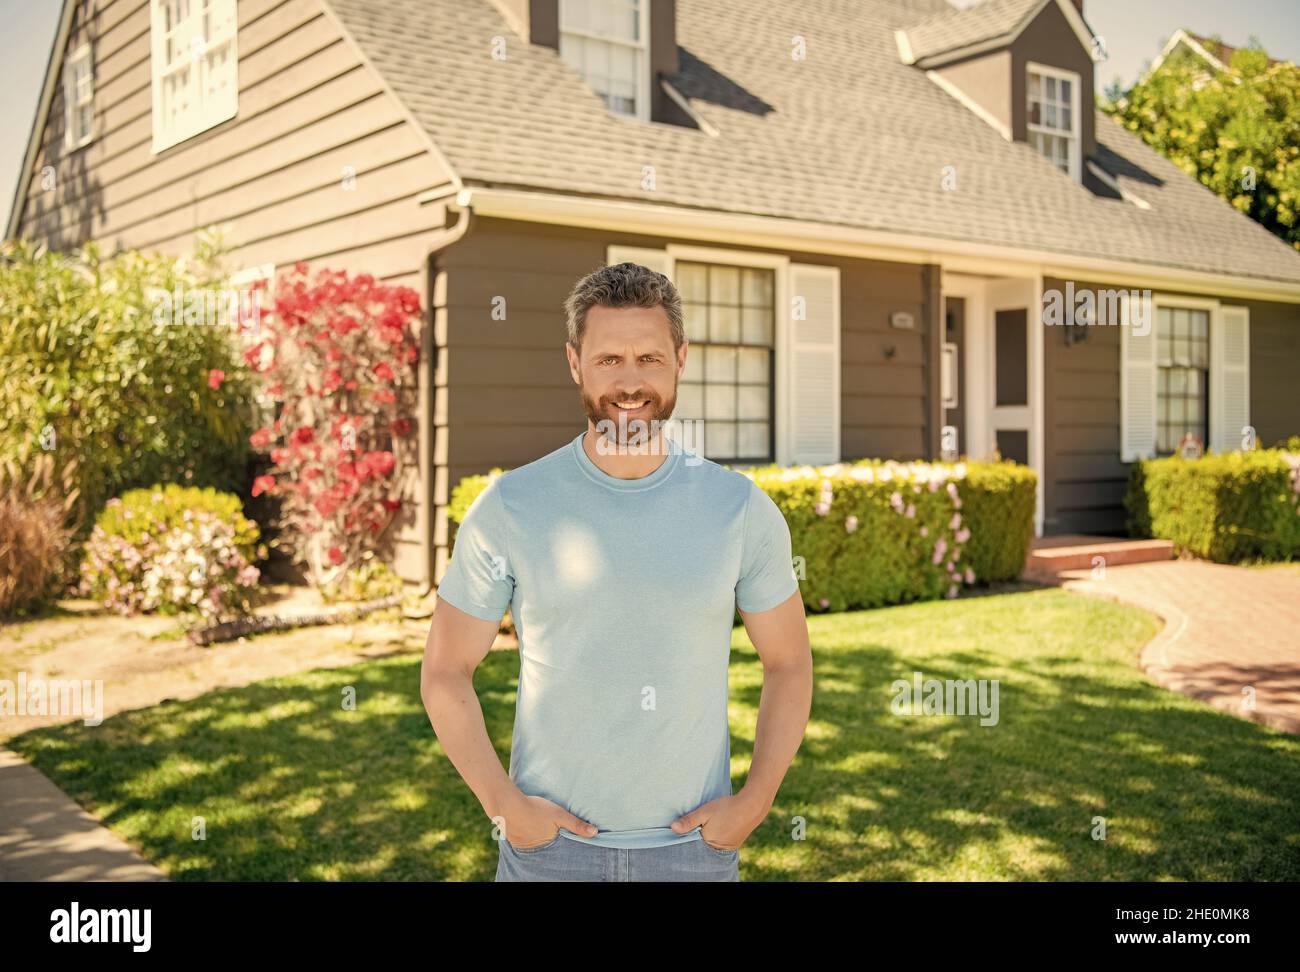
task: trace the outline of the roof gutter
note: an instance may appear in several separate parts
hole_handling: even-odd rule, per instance
[[[1216,296],[1300,303],[1300,273],[1294,282],[1249,277],[994,244],[892,232],[777,217],[666,206],[625,200],[605,199],[523,190],[474,187],[463,190],[448,209],[467,208],[482,216],[719,242],[919,264],[941,264],[946,271],[999,276],[1046,276],[1095,280],[1112,284],[1210,294]]]

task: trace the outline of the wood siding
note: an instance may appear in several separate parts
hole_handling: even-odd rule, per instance
[[[1129,465],[1120,461],[1120,329],[1116,326],[1093,326],[1083,342],[1066,347],[1064,327],[1045,328],[1045,533],[1089,533],[1125,535],[1125,512],[1123,508]],[[1295,394],[1295,371],[1300,365],[1300,305],[1222,298],[1224,304],[1250,307],[1250,417],[1262,445],[1271,446],[1288,436],[1300,434],[1300,397]],[[1114,284],[1074,281],[1075,289],[1124,289]],[[1043,288],[1065,290],[1066,281],[1045,277]],[[1196,296],[1161,290],[1161,296]]]
[[[428,307],[426,257],[444,230],[443,206],[417,204],[417,196],[449,182],[449,173],[429,142],[319,0],[240,0],[238,7],[238,115],[157,154],[153,154],[149,0],[79,0],[75,12],[67,50],[91,44],[95,85],[93,142],[69,154],[64,148],[63,85],[57,86],[31,171],[21,175],[28,187],[17,233],[62,250],[93,239],[108,248],[136,248],[176,255],[192,252],[198,229],[214,224],[227,226],[231,269],[271,263],[282,269],[298,261],[372,275],[388,283],[414,287]],[[394,558],[398,571],[414,582],[429,580],[427,488],[419,485],[394,535]]]

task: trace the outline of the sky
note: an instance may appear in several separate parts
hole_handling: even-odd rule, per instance
[[[1146,64],[1158,54],[1165,41],[1179,26],[1203,35],[1218,34],[1224,42],[1236,46],[1246,45],[1253,36],[1258,37],[1272,56],[1300,62],[1300,0],[1085,0],[1084,11],[1091,28],[1105,40],[1109,58],[1095,71],[1098,91],[1118,78],[1126,85],[1137,79]],[[41,88],[61,4],[60,0],[0,0],[0,21],[6,28],[0,35],[0,177],[0,218],[7,219]],[[955,6],[968,6],[973,0],[955,0]]]

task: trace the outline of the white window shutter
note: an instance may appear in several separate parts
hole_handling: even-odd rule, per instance
[[[786,369],[789,393],[787,397],[788,462],[800,464],[826,464],[840,461],[840,345],[840,268],[792,263],[789,268],[788,342],[776,352],[787,355]]]
[[[1245,429],[1250,423],[1249,392],[1249,308],[1241,306],[1222,306],[1216,318],[1211,320],[1210,373],[1210,448],[1216,452],[1227,452],[1240,449]]]
[[[1127,293],[1121,293],[1121,365],[1120,388],[1121,420],[1121,461],[1129,462],[1154,456],[1157,434],[1157,315],[1153,307],[1148,322],[1135,318],[1146,309],[1133,308]],[[1147,324],[1142,334],[1136,333],[1135,325]]]
[[[666,249],[646,248],[615,245],[610,245],[607,249],[606,264],[611,266],[623,262],[632,262],[646,267],[673,279],[674,261]]]

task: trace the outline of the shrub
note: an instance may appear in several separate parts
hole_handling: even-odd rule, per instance
[[[16,459],[6,459],[0,466],[0,618],[8,618],[40,609],[59,588],[66,574],[68,548],[76,525],[78,491],[75,487],[75,460],[64,464],[59,475],[55,474],[56,461],[50,453],[39,453],[31,460],[25,452]]]
[[[322,589],[323,600],[327,602],[344,601],[364,602],[403,593],[404,583],[391,567],[370,553],[360,565],[351,568],[334,583]]]
[[[284,543],[318,589],[327,587],[377,549],[401,504],[398,476],[405,466],[412,428],[403,411],[412,408],[418,352],[413,326],[420,310],[418,294],[410,288],[384,286],[365,273],[352,278],[342,271],[319,270],[312,283],[302,262],[278,283],[274,315],[262,338],[244,357],[260,376],[266,395],[279,412],[271,424],[252,433],[252,446],[270,450],[272,469],[254,481],[253,496],[268,493],[280,499]]]
[[[0,247],[0,305],[5,308],[4,326],[0,328],[0,459],[14,457],[26,442],[36,439],[62,463],[77,457],[77,486],[87,510],[99,510],[109,496],[159,481],[242,490],[249,423],[248,380],[239,362],[233,327],[213,326],[203,317],[183,312],[219,293],[223,280],[217,268],[219,245],[205,234],[196,262],[126,251],[105,257],[94,244],[64,255],[27,242],[9,242]],[[184,303],[173,313],[165,313],[178,293]]]
[[[1008,461],[994,462],[971,462],[966,465],[967,475],[957,483],[964,506],[965,518],[971,526],[972,536],[965,552],[966,558],[978,577],[990,582],[1015,580],[1021,576],[1033,540],[1037,485],[1037,476],[1031,468]]]
[[[1033,470],[1010,462],[953,464],[865,460],[822,467],[784,467],[773,465],[739,470],[767,492],[782,511],[790,528],[795,571],[808,609],[837,611],[955,595],[966,584],[1014,579],[1021,574],[1032,537],[1037,479]],[[491,478],[505,471],[495,467],[489,474],[464,477],[453,490],[448,509],[449,518],[457,524]]]
[[[1136,537],[1153,537],[1173,541],[1178,548],[1223,564],[1251,559],[1286,560],[1300,556],[1300,454],[1277,449],[1258,449],[1249,451],[1207,455],[1195,460],[1174,456],[1140,461],[1132,464],[1125,502],[1129,533]]]
[[[183,487],[173,484],[125,492],[121,497],[110,500],[97,519],[87,544],[81,567],[81,592],[124,614],[155,611],[168,614],[194,610],[210,618],[248,609],[260,574],[252,561],[266,552],[257,549],[258,531],[256,525],[243,515],[238,497],[208,488]]]

